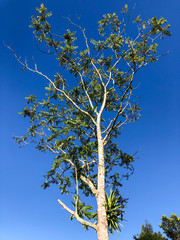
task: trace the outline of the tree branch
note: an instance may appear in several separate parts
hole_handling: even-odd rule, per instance
[[[127,107],[127,103],[124,108],[122,108],[122,104],[125,97],[128,91],[130,90],[132,82],[134,78],[134,71],[131,78],[131,79],[128,86],[124,92],[121,98],[120,103],[120,107],[117,113],[115,118],[113,119],[111,123],[111,128],[109,124],[108,128],[109,126],[109,130],[103,140],[104,144],[106,141],[106,140],[110,134],[112,130],[113,130],[115,125],[118,118],[123,112],[126,108]],[[107,129],[106,130],[107,132]]]
[[[97,190],[94,185],[92,181],[88,178],[82,175],[80,175],[80,179],[88,185],[94,195],[97,196]],[[69,159],[65,159],[65,161],[69,162],[75,169],[75,166],[73,162]]]
[[[74,215],[75,218],[83,225],[85,225],[94,229],[97,230],[97,225],[88,221],[85,220],[80,217],[79,216],[76,212],[67,207],[59,198],[58,200],[59,204],[67,211],[73,215]]]
[[[80,77],[83,88],[86,95],[89,101],[91,107],[95,112],[97,115],[97,112],[93,105],[92,101],[85,87],[84,81],[81,73],[79,71],[78,73]]]
[[[97,195],[97,190],[94,185],[90,179],[82,175],[81,174],[80,179],[87,184],[90,188],[92,192],[96,197]]]
[[[37,65],[35,63],[35,69],[30,68],[27,63],[27,62],[26,60],[24,64],[18,57],[14,51],[9,45],[8,47],[5,43],[5,45],[11,52],[12,50],[12,52],[16,59],[23,67],[25,70],[25,68],[32,72],[36,73],[41,76],[48,80],[53,86],[55,90],[62,93],[66,98],[67,99],[80,111],[90,117],[90,118],[96,127],[96,122],[92,116],[86,111],[82,109],[63,91],[65,90],[62,90],[56,87],[53,81],[48,77],[44,74],[38,71],[37,69]]]

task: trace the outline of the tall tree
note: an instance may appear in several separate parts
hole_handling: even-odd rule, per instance
[[[166,25],[166,20],[162,17],[158,19],[154,17],[146,22],[141,20],[140,15],[132,22],[137,28],[137,36],[128,36],[126,29],[130,19],[127,4],[122,9],[122,16],[120,20],[116,13],[103,15],[103,19],[98,22],[99,40],[88,39],[84,28],[68,19],[71,24],[71,28],[76,28],[77,32],[67,29],[66,33],[58,35],[54,33],[48,19],[52,15],[42,3],[40,7],[36,9],[38,13],[37,17],[32,16],[32,27],[37,40],[39,50],[52,56],[58,61],[60,69],[52,78],[40,71],[35,63],[33,68],[28,65],[27,61],[23,62],[9,46],[19,63],[26,69],[39,75],[48,82],[46,98],[39,102],[33,94],[27,97],[27,104],[21,113],[24,117],[28,117],[31,125],[26,135],[16,138],[17,143],[22,144],[29,142],[34,143],[37,149],[43,152],[54,152],[54,159],[51,170],[47,173],[43,187],[47,188],[52,184],[58,184],[62,194],[70,194],[73,190],[73,210],[66,205],[62,200],[58,200],[61,206],[71,214],[71,219],[75,218],[86,228],[90,227],[97,231],[99,240],[109,240],[108,231],[119,230],[119,224],[123,219],[122,215],[125,200],[120,196],[119,189],[122,185],[121,180],[130,176],[133,170],[134,155],[129,155],[118,148],[117,138],[121,133],[122,127],[129,123],[136,122],[140,116],[140,110],[134,91],[138,84],[133,82],[135,74],[143,67],[158,60],[157,49],[157,41],[166,35],[170,36],[169,25]],[[88,203],[82,197],[83,195],[96,198],[97,206],[97,214]],[[84,41],[84,47],[81,42],[78,47],[76,43],[80,37],[80,33]],[[111,189],[110,197],[106,194]],[[114,211],[113,220],[111,215]]]
[[[153,229],[151,224],[146,221],[145,224],[146,225],[142,225],[141,232],[139,235],[136,235],[132,237],[136,240],[167,240],[167,238],[163,237],[161,233],[160,232],[156,233],[153,232]]]
[[[161,227],[159,228],[162,228],[167,237],[173,240],[179,240],[180,238],[180,218],[178,218],[176,214],[171,213],[170,218],[168,218],[168,217],[164,215],[163,214],[161,218],[162,222],[159,226]]]

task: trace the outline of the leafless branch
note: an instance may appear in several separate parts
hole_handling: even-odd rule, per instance
[[[82,175],[81,174],[80,179],[89,186],[92,192],[96,197],[97,195],[97,190],[92,182],[89,178],[85,177]]]
[[[69,208],[59,199],[58,200],[59,204],[67,211],[71,214],[74,215],[75,218],[82,224],[92,228],[96,230],[97,230],[97,225],[88,221],[85,220],[78,216],[80,215],[76,214],[78,213],[74,211]]]

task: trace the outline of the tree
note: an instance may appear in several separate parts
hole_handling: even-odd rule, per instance
[[[156,233],[153,232],[153,229],[151,224],[146,221],[144,226],[143,224],[142,226],[141,233],[138,235],[133,236],[134,239],[137,240],[168,240],[165,237],[164,238],[160,232]]]
[[[169,218],[164,215],[163,214],[161,218],[162,222],[159,226],[161,227],[159,228],[162,228],[167,237],[173,240],[179,240],[180,238],[180,218],[178,218],[176,214],[171,213],[170,218]]]
[[[23,62],[12,49],[8,47],[13,53],[19,63],[26,69],[39,75],[48,82],[46,98],[39,102],[34,95],[28,96],[26,106],[20,114],[29,118],[31,125],[26,134],[21,137],[16,137],[16,142],[23,145],[27,142],[34,143],[37,149],[43,152],[52,152],[54,156],[52,168],[45,177],[44,189],[53,184],[57,184],[61,190],[61,194],[70,194],[73,190],[72,203],[73,210],[66,205],[62,200],[58,200],[61,206],[71,214],[71,219],[76,218],[86,229],[90,227],[97,231],[99,240],[108,240],[108,231],[120,230],[119,224],[123,219],[122,215],[125,201],[120,194],[121,181],[123,177],[127,179],[133,172],[134,155],[129,155],[118,148],[117,138],[121,133],[122,127],[129,123],[136,122],[140,116],[140,108],[134,93],[135,88],[134,77],[139,70],[149,64],[157,61],[159,56],[157,54],[158,38],[162,39],[165,35],[170,36],[169,25],[166,25],[166,21],[162,16],[159,20],[155,17],[145,22],[138,16],[132,23],[137,26],[137,36],[128,37],[126,29],[130,16],[127,4],[122,9],[122,16],[121,20],[115,13],[103,15],[103,19],[98,22],[99,40],[89,39],[86,35],[85,29],[68,19],[72,28],[76,28],[77,32],[68,29],[64,34],[54,34],[48,18],[52,15],[42,3],[40,7],[36,9],[38,13],[37,17],[32,16],[32,26],[37,42],[38,49],[42,52],[55,57],[59,64],[60,70],[52,78],[39,71],[36,63],[31,68],[27,61]],[[92,210],[92,206],[87,204],[90,197],[96,198],[97,206],[97,212]],[[84,47],[81,42],[78,48],[76,43],[81,34],[84,41]],[[89,197],[85,203],[81,196]],[[110,196],[107,195],[111,188]]]

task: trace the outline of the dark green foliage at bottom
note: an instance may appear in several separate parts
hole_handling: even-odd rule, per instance
[[[161,233],[159,232],[157,233],[153,232],[153,229],[151,224],[150,224],[146,221],[145,225],[142,225],[141,233],[132,237],[136,240],[167,240],[167,238],[163,237]]]

